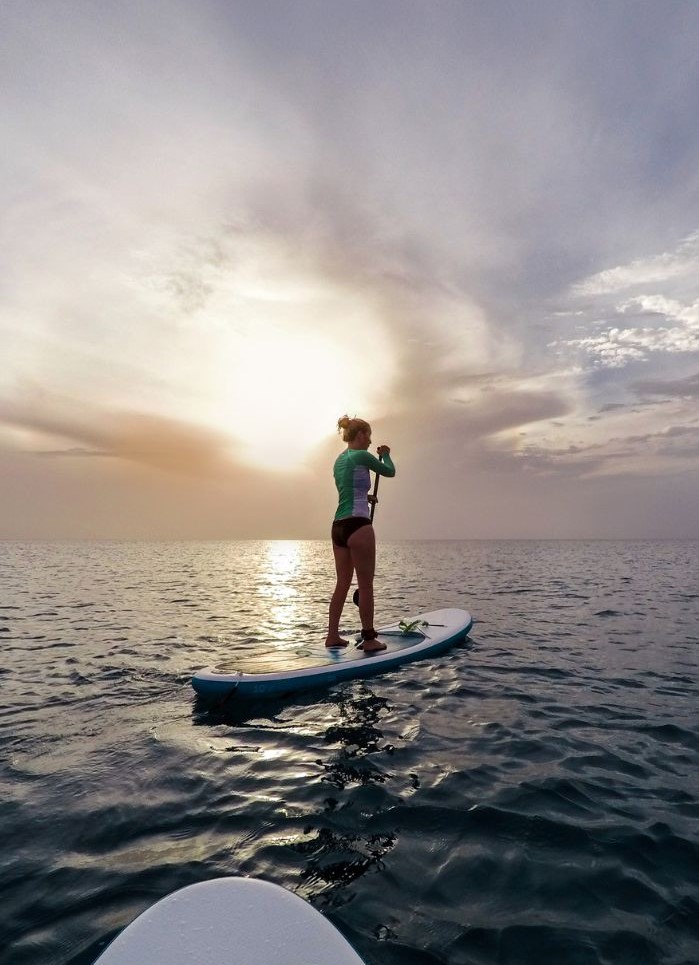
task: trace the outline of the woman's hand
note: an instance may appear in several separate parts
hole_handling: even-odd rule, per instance
[[[377,451],[379,458],[385,455],[390,455],[390,447],[386,445],[380,445],[377,447]]]

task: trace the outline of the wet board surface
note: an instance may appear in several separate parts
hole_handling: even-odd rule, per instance
[[[330,666],[355,660],[372,659],[372,654],[366,654],[357,645],[353,634],[349,639],[348,647],[327,649],[322,643],[310,646],[306,644],[299,647],[286,647],[267,654],[257,655],[241,655],[240,659],[228,659],[216,665],[215,669],[221,673],[243,672],[249,674],[261,674],[304,669],[321,666]],[[416,633],[404,634],[397,630],[392,634],[379,633],[379,637],[386,645],[386,652],[397,652],[422,641],[424,635]]]
[[[420,621],[419,629],[407,634],[402,633],[397,623],[379,629],[378,636],[386,645],[386,650],[367,653],[356,647],[353,639],[347,648],[327,649],[320,640],[311,643],[304,641],[295,647],[285,647],[259,655],[227,656],[218,663],[195,674],[191,683],[199,695],[212,697],[232,695],[234,690],[241,696],[277,695],[311,687],[328,685],[342,680],[370,676],[391,670],[402,664],[440,653],[466,636],[474,623],[469,612],[459,609],[449,608],[408,616],[406,622]]]
[[[247,878],[219,878],[185,887],[163,898],[128,925],[97,959],[95,965],[197,965],[209,962],[218,965],[348,965],[365,965],[349,943],[325,917],[300,897],[270,882]]]

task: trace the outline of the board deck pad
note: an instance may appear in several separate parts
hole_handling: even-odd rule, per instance
[[[237,672],[252,674],[277,673],[281,671],[298,670],[312,667],[333,665],[352,660],[373,659],[376,652],[366,653],[356,645],[354,634],[349,637],[349,646],[342,648],[327,648],[321,643],[314,645],[305,645],[296,649],[292,648],[285,648],[272,653],[257,655],[251,654],[228,660],[215,665],[214,670],[222,674],[229,674]],[[379,633],[377,638],[386,644],[386,650],[381,653],[399,651],[424,639],[423,634],[410,633],[405,635],[398,631],[394,634]]]

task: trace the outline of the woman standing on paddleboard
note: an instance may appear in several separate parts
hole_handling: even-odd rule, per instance
[[[366,653],[385,649],[385,644],[378,640],[374,625],[374,603],[373,586],[376,554],[375,539],[369,506],[370,470],[383,476],[395,477],[395,468],[390,457],[390,448],[385,445],[377,446],[378,459],[367,451],[371,441],[371,425],[359,418],[350,419],[345,415],[338,420],[338,430],[349,447],[336,458],[333,471],[339,499],[331,533],[337,578],[336,586],[329,606],[329,623],[326,647],[341,647],[349,645],[339,634],[339,622],[353,576],[356,569],[359,595],[359,610],[362,627],[362,647]]]

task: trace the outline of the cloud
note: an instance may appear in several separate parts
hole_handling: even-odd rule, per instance
[[[35,454],[41,457],[52,458],[82,458],[89,457],[108,458],[115,454],[105,450],[100,450],[74,446],[69,448],[48,450],[37,449]]]
[[[594,454],[601,446],[580,447],[571,445],[565,448],[548,448],[532,443],[528,443],[515,450],[501,448],[489,450],[483,459],[483,466],[490,471],[512,473],[522,476],[562,477],[570,479],[581,479],[601,469],[606,464],[606,455],[602,452]]]
[[[657,451],[659,455],[677,459],[692,459],[699,454],[699,426],[674,426],[669,428],[664,432],[659,434]]]
[[[628,264],[604,270],[573,285],[572,292],[574,296],[594,296],[612,294],[634,287],[652,285],[685,276],[695,279],[699,276],[699,230],[688,236],[673,250],[645,258],[635,260]]]
[[[573,354],[586,359],[593,368],[619,369],[647,361],[654,355],[699,353],[699,301],[696,281],[699,276],[699,232],[695,232],[678,245],[675,250],[602,272],[574,285],[569,294],[574,299],[586,298],[587,303],[584,313],[585,321],[576,320],[575,331],[587,330],[586,334],[559,338],[548,345],[562,355]],[[636,292],[620,301],[616,297],[620,291],[636,288]],[[656,291],[647,291],[651,285]]]
[[[484,390],[476,396],[466,400],[454,400],[464,407],[464,412],[452,420],[459,429],[471,438],[486,438],[501,433],[511,431],[536,423],[569,413],[572,405],[562,394],[552,391],[524,391]]]
[[[167,471],[195,475],[219,474],[231,468],[231,440],[206,428],[159,416],[138,413],[130,414],[120,413],[113,416],[110,421],[108,447],[116,456],[138,463]]]
[[[589,447],[599,451],[603,459],[601,464],[612,468],[620,463],[636,463],[639,458],[646,458],[650,455],[661,457],[669,457],[676,460],[693,458],[699,444],[699,427],[690,425],[672,425],[658,431],[611,438],[604,443]]]
[[[29,433],[32,442],[25,451],[53,458],[115,458],[172,473],[196,476],[218,476],[232,471],[235,464],[235,441],[204,427],[147,413],[90,410],[89,414],[83,414],[84,407],[75,400],[50,398],[46,393],[38,393],[36,397],[19,402],[7,399],[0,401],[0,424]],[[65,447],[46,448],[40,441],[46,438],[70,441]]]
[[[659,396],[683,398],[699,398],[699,372],[681,379],[654,379],[638,380],[631,383],[631,387],[641,396]]]
[[[640,295],[620,304],[617,309],[620,314],[639,315],[648,315],[662,317],[669,320],[675,320],[685,324],[691,328],[699,328],[699,299],[688,305],[684,305],[676,299],[668,298],[662,295]]]
[[[632,362],[646,361],[652,353],[690,353],[699,352],[699,332],[685,326],[676,326],[669,328],[664,327],[652,328],[625,328],[613,327],[598,335],[552,343],[554,345],[564,345],[570,349],[579,349],[590,357],[594,365],[610,368],[622,368]]]

